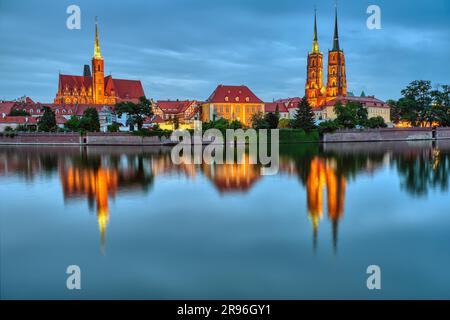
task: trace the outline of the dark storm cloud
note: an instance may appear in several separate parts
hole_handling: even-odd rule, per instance
[[[93,16],[99,16],[102,53],[105,59],[105,70],[114,76],[142,80],[147,95],[154,98],[187,98],[206,99],[217,84],[245,84],[251,87],[257,95],[266,100],[283,97],[302,95],[304,90],[306,55],[311,48],[314,3],[309,1],[287,0],[270,1],[230,0],[189,0],[113,1],[24,1],[0,0],[0,98],[13,98],[26,94],[39,101],[51,101],[56,93],[58,72],[69,74],[81,74],[83,64],[89,63],[93,52]],[[339,16],[341,44],[346,52],[349,88],[357,93],[362,90],[383,98],[398,97],[400,89],[413,79],[428,79],[436,83],[448,83],[450,67],[446,57],[450,48],[449,31],[450,5],[447,0],[433,1],[341,1],[339,3]],[[334,6],[332,0],[317,2],[320,50],[325,53],[331,45]],[[366,28],[366,10],[369,4],[378,4],[382,11],[382,30],[371,31]],[[82,29],[70,31],[65,26],[67,16],[66,9],[71,3],[81,6]]]

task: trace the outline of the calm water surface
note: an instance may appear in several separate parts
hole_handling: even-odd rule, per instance
[[[125,147],[0,147],[0,298],[72,298],[227,299],[370,298],[450,298],[450,214],[449,203],[450,141],[433,143],[429,142],[281,146],[280,172],[274,176],[260,176],[260,167],[252,165],[172,165],[169,149]],[[382,290],[370,292],[366,286],[366,268],[371,264],[380,265],[382,274]],[[66,290],[66,267],[74,264],[80,266],[82,290]]]

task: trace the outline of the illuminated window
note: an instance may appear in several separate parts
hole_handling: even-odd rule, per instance
[[[246,97],[245,101],[246,99],[246,102],[249,102],[250,99],[248,98],[250,97]]]
[[[225,98],[225,101],[229,102],[227,101],[229,101],[229,97],[227,95]]]
[[[239,99],[239,98],[238,95],[235,99],[238,103]]]

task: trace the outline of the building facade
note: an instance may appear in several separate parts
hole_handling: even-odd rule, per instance
[[[201,119],[204,122],[216,120],[220,118],[223,118],[231,121],[236,120],[240,122],[245,126],[251,126],[253,115],[264,113],[264,102],[255,95],[248,87],[243,85],[237,86],[219,85],[205,102],[202,106]]]

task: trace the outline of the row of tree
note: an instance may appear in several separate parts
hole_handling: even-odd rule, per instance
[[[361,103],[349,102],[344,106],[342,103],[337,103],[334,108],[336,115],[336,119],[322,122],[318,125],[314,113],[305,96],[299,103],[293,119],[280,119],[280,114],[277,107],[276,111],[267,113],[265,115],[259,114],[254,115],[252,119],[252,127],[258,129],[265,129],[286,128],[301,129],[306,132],[310,132],[317,129],[322,132],[331,131],[341,128],[378,128],[387,126],[381,116],[368,118],[368,111]]]
[[[430,81],[417,80],[410,83],[406,88],[401,91],[402,97],[398,100],[388,100],[387,102],[391,107],[391,119],[395,123],[405,122],[412,126],[450,126],[450,85],[438,85],[433,88]]]

